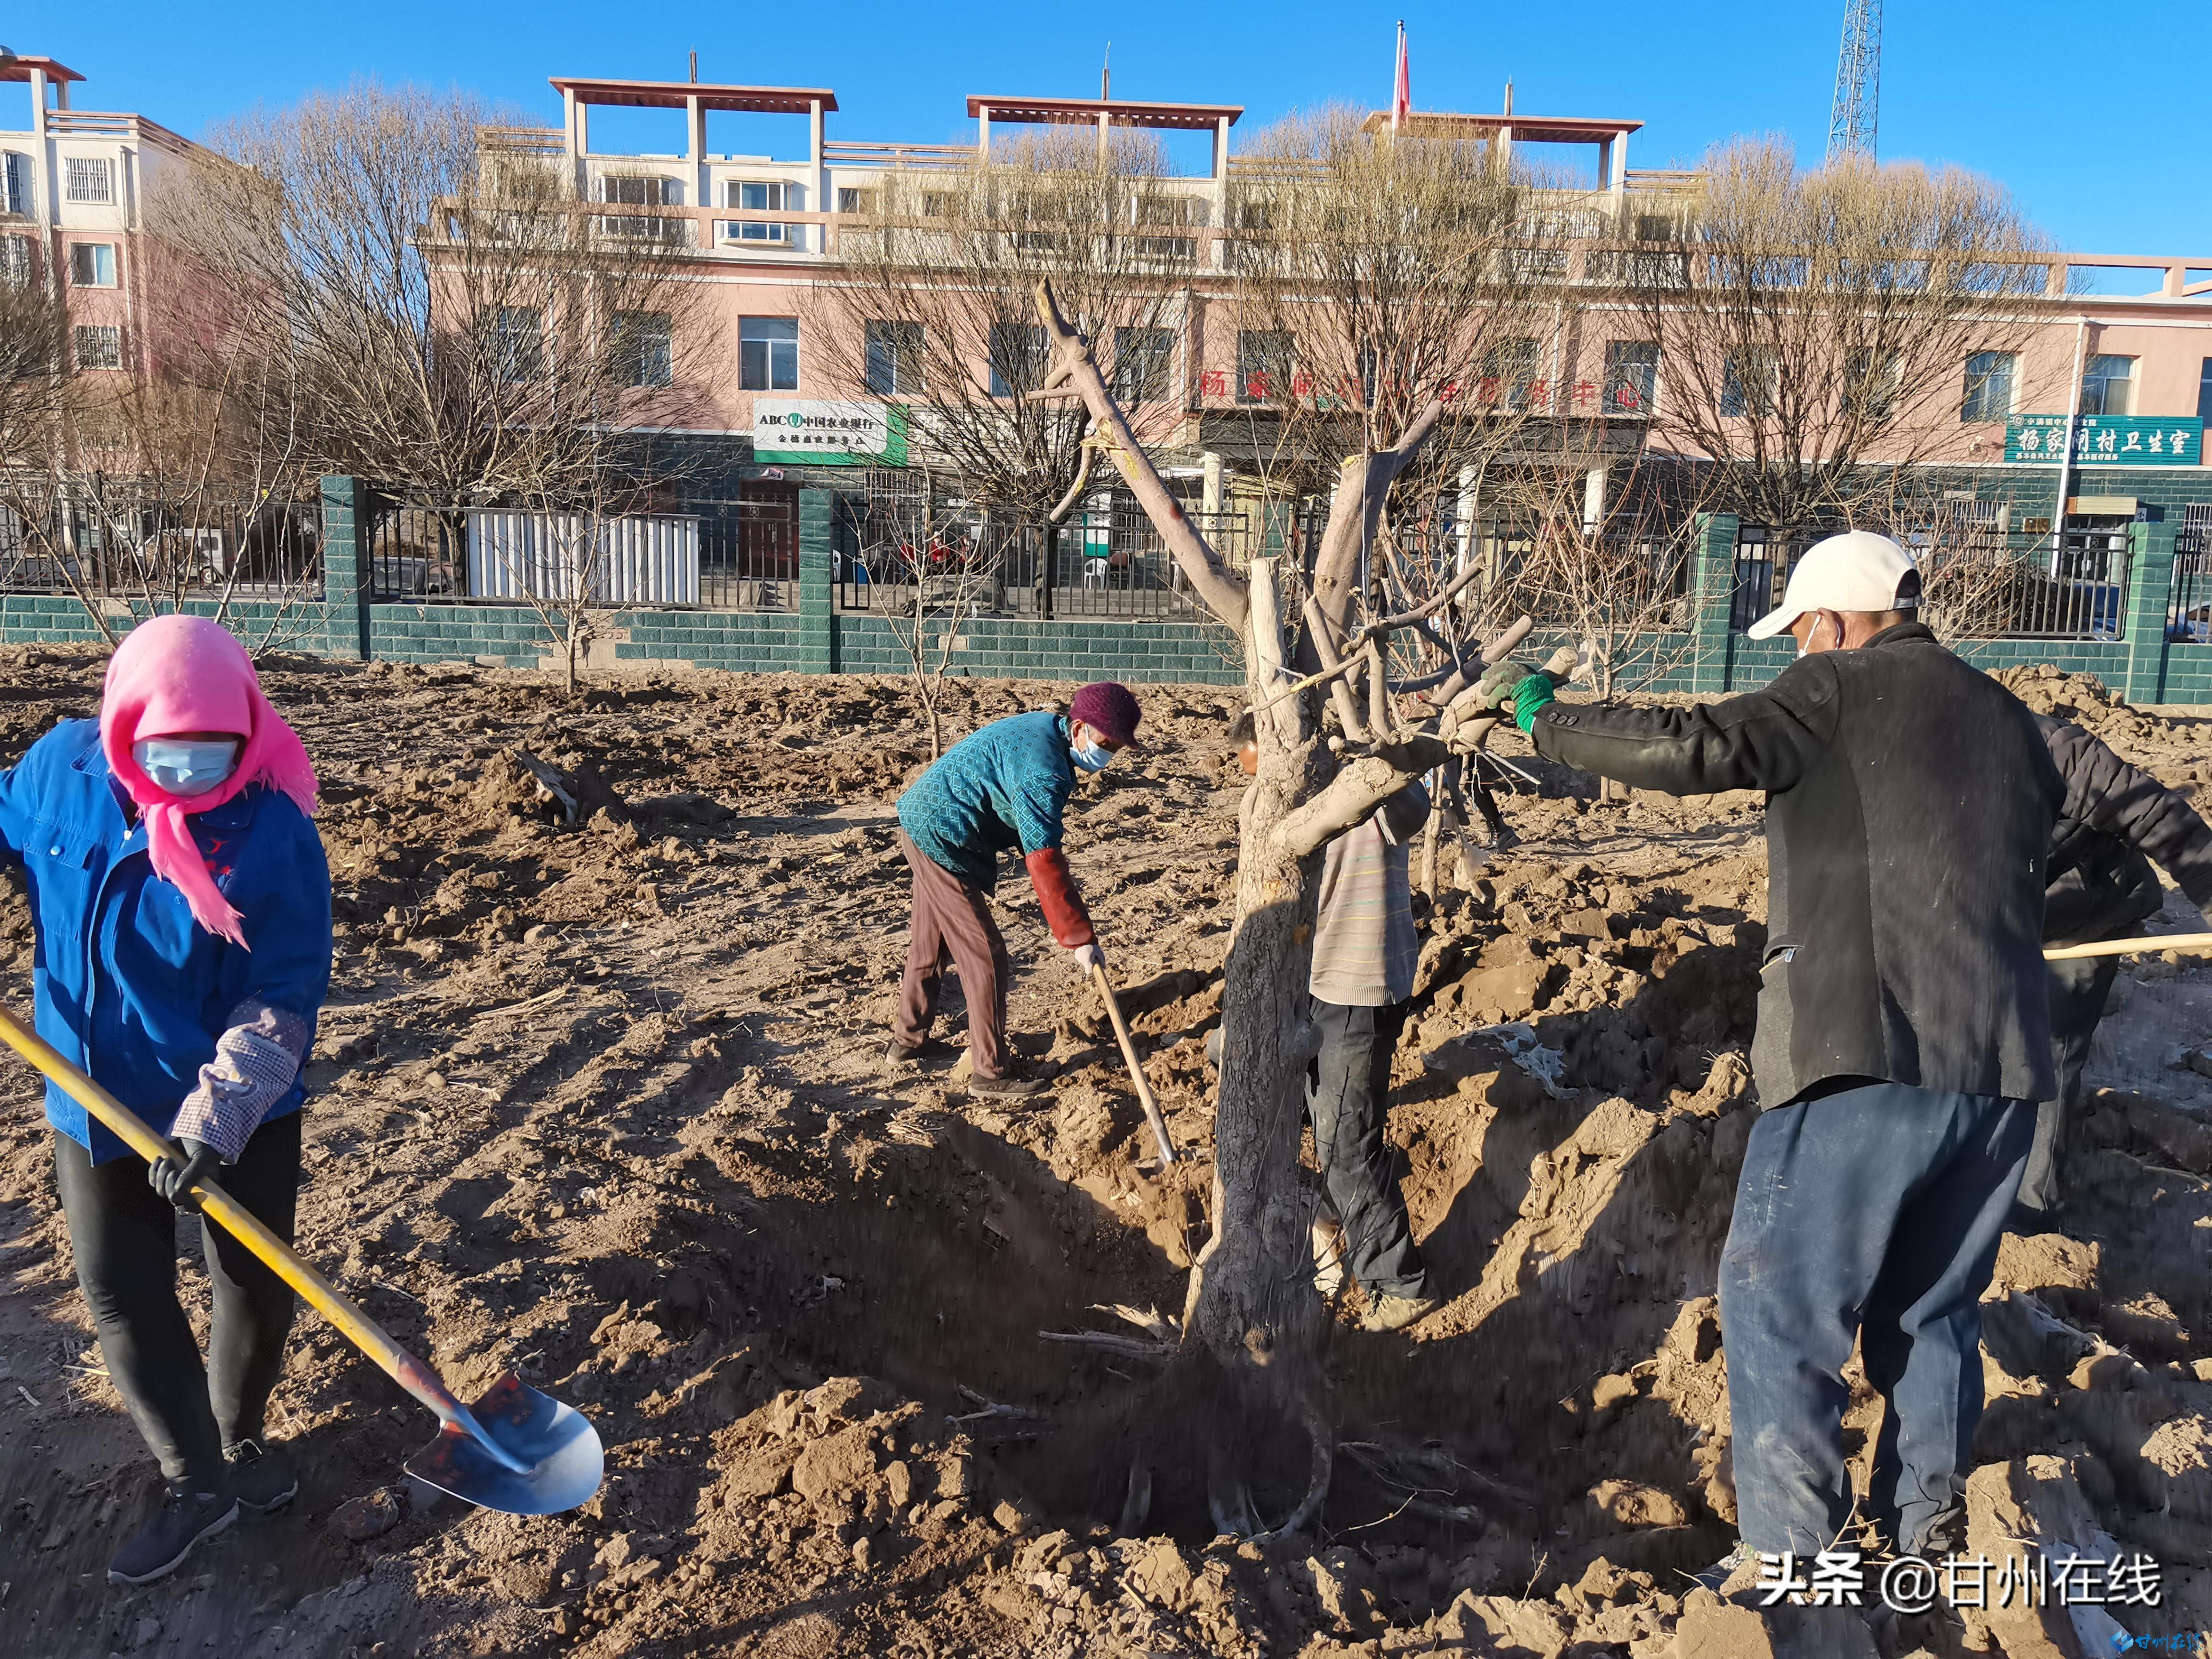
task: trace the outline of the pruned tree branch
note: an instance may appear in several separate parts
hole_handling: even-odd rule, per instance
[[[1234,574],[1188,518],[1138,442],[1096,362],[1091,348],[1063,314],[1048,277],[1039,279],[1035,292],[1036,311],[1047,331],[1053,373],[1047,384],[1064,383],[1079,394],[1100,434],[1111,441],[1107,452],[1151,520],[1201,603],[1241,635],[1243,632],[1249,603],[1247,585]]]

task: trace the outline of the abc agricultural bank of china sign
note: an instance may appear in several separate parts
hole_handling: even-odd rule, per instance
[[[2203,463],[2203,421],[2193,417],[2109,416],[2077,416],[2072,464],[2078,466],[2195,466]],[[2014,415],[2007,421],[2006,462],[2056,464],[2064,459],[2065,416],[2060,415]]]
[[[880,403],[755,398],[752,433],[756,462],[763,464],[789,465],[903,466],[907,460],[907,422],[904,407]]]

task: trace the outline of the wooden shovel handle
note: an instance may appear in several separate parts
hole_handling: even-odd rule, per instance
[[[2195,954],[2212,953],[2212,933],[2202,933],[2104,940],[2044,951],[2043,957],[2048,961],[2150,953],[2174,951]]]
[[[1176,1156],[1164,1121],[1137,1054],[1133,1038],[1103,965],[1093,968],[1094,977],[1103,995],[1118,1042],[1145,1115],[1156,1139],[1164,1165],[1175,1164]]]
[[[192,1188],[205,1212],[240,1240],[306,1301],[418,1400],[449,1423],[460,1407],[436,1375],[387,1335],[359,1306],[213,1182],[204,1179]],[[1,1006],[0,1038],[149,1163],[164,1158],[183,1162],[182,1150],[158,1133]]]

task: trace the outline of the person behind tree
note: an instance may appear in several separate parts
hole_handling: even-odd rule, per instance
[[[301,1166],[302,1073],[331,973],[331,884],[313,812],[317,783],[304,745],[265,698],[246,650],[211,620],[169,615],[136,627],[110,659],[98,719],[66,720],[39,739],[0,781],[0,855],[23,872],[33,923],[35,1024],[40,1036],[185,1152],[148,1167],[57,1085],[46,1091],[60,1202],[106,1370],[167,1483],[163,1506],[113,1556],[110,1582],[139,1586],[172,1572],[197,1543],[239,1516],[282,1508],[297,1492],[295,1474],[263,1438],[265,1407],[280,1371],[295,1304],[289,1287],[228,1233],[204,1219],[201,1231],[214,1307],[206,1364],[176,1295],[176,1212],[198,1210],[194,1184],[210,1178],[289,1242]]]
[[[1409,1012],[1419,946],[1411,908],[1409,843],[1431,810],[1427,793],[1417,781],[1406,786],[1364,821],[1328,842],[1318,892],[1308,989],[1319,1050],[1308,1068],[1307,1106],[1334,1226],[1317,1225],[1316,1242],[1322,1288],[1340,1281],[1343,1259],[1369,1298],[1362,1328],[1375,1332],[1401,1330],[1435,1310],[1438,1300],[1431,1295],[1385,1135],[1392,1060]],[[1231,730],[1244,775],[1256,776],[1258,758],[1253,716],[1248,711]]]

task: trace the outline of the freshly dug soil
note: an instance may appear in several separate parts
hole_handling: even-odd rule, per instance
[[[33,1079],[9,1069],[0,1144],[1,1607],[15,1650],[43,1654],[1097,1655],[1685,1651],[1706,1644],[1726,1612],[1686,1579],[1731,1541],[1726,1380],[1712,1292],[1739,1157],[1754,1117],[1744,1060],[1762,933],[1764,860],[1756,797],[1600,804],[1594,782],[1500,745],[1527,778],[1504,807],[1522,841],[1417,902],[1425,934],[1418,1011],[1395,1063],[1393,1122],[1417,1234],[1449,1305],[1407,1335],[1360,1334],[1357,1291],[1342,1304],[1328,1360],[1340,1450],[1328,1503],[1310,1533],[1256,1544],[1156,1531],[1120,1471],[1073,1467],[1079,1426],[1145,1398],[1208,1222],[1211,1072],[1241,783],[1221,739],[1234,706],[1219,689],[1146,690],[1149,756],[1080,782],[1067,841],[1183,1162],[1161,1173],[1102,1010],[1054,948],[1018,876],[996,896],[1017,969],[1017,1042],[1059,1075],[1031,1110],[970,1106],[946,1060],[895,1069],[881,1055],[907,915],[892,802],[927,750],[898,681],[658,674],[565,694],[538,673],[283,659],[264,677],[322,769],[340,955],[312,1072],[300,1246],[465,1396],[508,1367],[591,1415],[608,1448],[606,1486],[581,1512],[526,1522],[463,1509],[400,1474],[430,1419],[311,1314],[299,1324],[270,1427],[302,1474],[294,1509],[212,1540],[173,1582],[127,1594],[105,1584],[106,1559],[157,1500],[156,1476],[104,1374],[72,1270]],[[1992,1297],[1977,1524],[2061,1490],[2111,1540],[2166,1563],[2165,1606],[2121,1613],[2138,1635],[2201,1629],[2212,1620],[2212,1121],[2197,1091],[2212,983],[2190,957],[2124,974],[2116,1023],[2158,1010],[2161,1049],[2095,1100],[2068,1146],[2065,1231],[2008,1241]],[[2204,781],[2203,722],[2119,706],[2091,682],[2027,673],[2015,689],[2075,715],[2171,783]],[[0,758],[97,702],[97,658],[40,647],[0,653]],[[1874,1624],[1884,1656],[2034,1646],[2009,1626],[1932,1617]],[[963,680],[948,686],[951,732],[1068,695],[1073,687]],[[27,1001],[31,942],[20,901],[0,908],[7,997]],[[205,1318],[196,1229],[181,1228],[186,1304]],[[1855,1449],[1875,1427],[1863,1397],[1849,1420]]]

